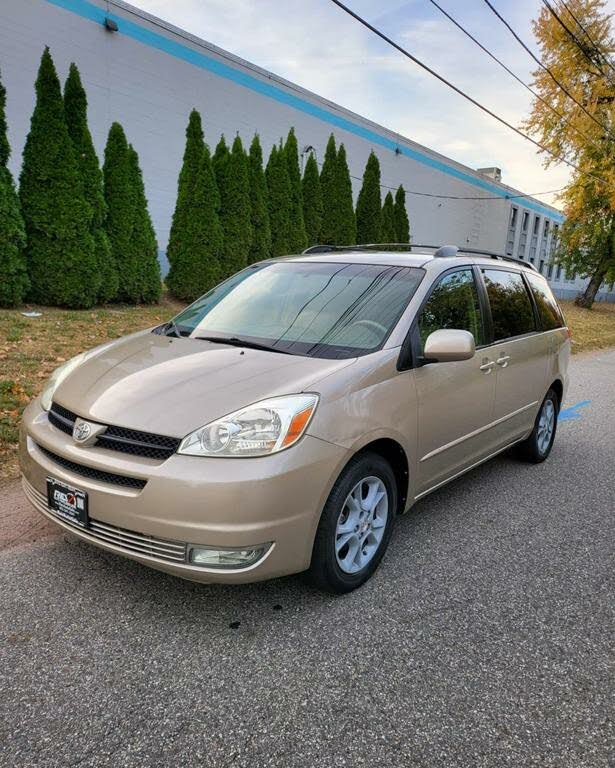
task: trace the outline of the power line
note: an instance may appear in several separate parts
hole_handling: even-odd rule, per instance
[[[552,5],[547,0],[543,0],[543,3],[553,17],[584,56],[593,66],[597,67],[599,74],[606,78],[607,76],[602,68],[600,60],[600,54],[592,49],[590,49],[593,54],[598,54],[598,58],[593,58],[587,48],[562,19]]]
[[[456,86],[375,27],[338,0],[330,0],[336,5],[364,26],[434,77],[485,113],[557,160],[566,164],[581,174],[591,177],[605,184],[609,184],[604,179],[581,169],[578,165],[564,157],[557,154],[541,143],[519,129],[501,117]]]
[[[557,189],[533,193],[506,194],[502,196],[468,196],[446,195],[409,190],[404,187],[405,194],[433,198],[450,200],[489,201],[495,200],[496,201],[509,200],[521,198],[528,198],[545,195],[554,194],[563,191],[564,187]],[[389,190],[397,190],[399,186],[391,186],[381,183],[379,187]],[[361,182],[363,177],[355,176],[350,174],[350,177]]]
[[[490,0],[483,0],[496,16],[507,28],[513,36],[532,58],[551,78],[562,91],[594,122],[611,138],[609,130],[586,109],[555,76],[552,72],[533,52],[525,43],[515,31],[509,23],[503,17],[491,3]],[[334,2],[337,0],[331,0]]]
[[[549,109],[562,121],[578,134],[588,141],[592,141],[591,137],[573,124],[548,101],[532,88],[475,37],[434,0],[428,0],[461,31],[492,59],[537,99]]]
[[[582,22],[577,18],[568,5],[565,0],[561,0],[561,3],[573,20],[583,32],[597,53],[615,73],[615,66],[610,59],[600,48],[595,42]]]
[[[401,186],[406,194],[431,198],[450,200],[489,201],[497,201],[536,197],[544,195],[556,194],[564,190],[567,187],[563,187],[556,189],[530,193],[507,194],[500,196],[468,196],[446,195],[406,189],[403,185],[392,186],[379,182],[379,186],[384,189],[395,191]],[[349,173],[350,178],[363,182],[363,178]],[[323,164],[318,160],[314,151],[314,157],[318,166],[321,170]],[[308,150],[315,151],[312,146]]]

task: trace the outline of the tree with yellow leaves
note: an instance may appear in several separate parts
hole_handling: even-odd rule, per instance
[[[543,7],[533,27],[541,52],[542,66],[534,72],[534,86],[543,100],[535,99],[525,127],[549,150],[575,164],[580,169],[574,172],[570,182],[560,196],[567,219],[561,231],[557,257],[569,273],[590,278],[585,291],[577,297],[576,303],[590,309],[601,284],[615,281],[615,65],[611,59],[615,46],[610,15],[605,12],[605,0],[568,0],[556,4],[554,0]],[[550,155],[545,161],[545,168],[557,161]]]

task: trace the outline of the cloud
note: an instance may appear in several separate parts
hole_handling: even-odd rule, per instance
[[[142,9],[376,122],[471,167],[497,165],[503,169],[503,181],[524,191],[533,192],[558,188],[565,184],[569,174],[566,166],[544,169],[533,145],[508,130],[458,96],[326,0],[307,4],[298,0],[175,0],[135,0]],[[425,62],[515,126],[519,126],[532,104],[530,94],[513,80],[425,0],[380,0],[377,13],[371,0],[349,0],[353,8]],[[525,80],[530,82],[533,62],[484,4],[438,1]],[[534,46],[530,24],[541,6],[540,0],[500,0],[498,7],[530,45]],[[615,11],[615,0],[609,0],[607,7]],[[542,196],[543,201],[554,203],[554,197]]]

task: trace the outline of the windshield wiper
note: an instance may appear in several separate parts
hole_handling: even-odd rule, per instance
[[[171,335],[181,338],[184,336],[177,325],[173,319],[172,319],[163,326],[164,330],[164,335],[170,336]],[[173,333],[169,333],[170,330]]]
[[[274,347],[234,337],[197,336],[192,338],[221,344],[225,344],[233,346],[241,347],[284,354],[294,354],[291,352]]]

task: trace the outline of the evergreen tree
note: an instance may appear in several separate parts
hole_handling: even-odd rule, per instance
[[[213,156],[211,160],[213,169],[216,179],[216,181],[219,192],[225,180],[226,166],[230,157],[230,153],[223,134],[217,145]]]
[[[355,212],[353,202],[352,186],[346,158],[345,146],[341,144],[338,150],[335,169],[335,181],[338,209],[338,229],[336,235],[336,244],[351,245],[356,243],[357,233]]]
[[[381,209],[382,205],[380,187],[381,174],[378,158],[372,150],[369,156],[363,176],[363,183],[358,197],[356,210],[357,228],[357,238],[359,243],[367,244],[380,242],[380,233],[382,221]]]
[[[402,243],[410,243],[410,238],[409,219],[406,209],[405,190],[401,184],[396,191],[394,206],[394,225],[396,238],[395,242]]]
[[[270,155],[266,170],[266,177],[268,192],[269,213],[272,239],[272,253],[273,257],[288,255],[290,251],[291,228],[290,223],[290,206],[291,188],[286,161],[284,155],[282,145],[278,148],[274,145]]]
[[[117,298],[121,301],[136,301],[139,294],[138,266],[135,260],[135,253],[131,242],[135,204],[135,198],[128,158],[128,144],[122,126],[115,121],[110,128],[105,149],[103,169],[104,191],[107,210],[105,221],[105,230],[111,246],[111,251],[117,270],[119,278]]]
[[[133,296],[134,302],[155,303],[159,301],[162,289],[157,240],[149,212],[142,175],[137,152],[129,144],[127,157],[133,194],[134,209],[131,242],[134,254],[134,262],[137,266],[135,290]]]
[[[290,237],[289,250],[294,253],[299,253],[307,247],[307,238],[304,220],[301,178],[297,140],[292,126],[288,134],[284,149],[291,189],[290,214]]]
[[[19,305],[24,298],[29,286],[26,264],[23,254],[25,239],[24,223],[20,212],[19,201],[12,177],[7,165],[10,154],[5,113],[6,92],[0,80],[0,306],[9,307]]]
[[[251,210],[248,162],[240,137],[236,136],[230,153],[224,144],[217,149],[214,164],[220,197],[220,221],[223,230],[224,240],[222,264],[222,279],[227,277],[246,267],[252,239]],[[221,144],[225,141],[222,137]]]
[[[323,215],[323,199],[317,163],[314,153],[310,153],[306,165],[302,183],[303,205],[304,219],[308,246],[316,244],[320,242],[320,235],[322,227]]]
[[[268,193],[263,164],[262,151],[258,134],[255,134],[250,147],[249,156],[250,199],[251,207],[252,240],[247,263],[254,263],[270,257],[272,247],[268,203]]]
[[[59,80],[48,47],[43,53],[36,83],[36,104],[31,121],[31,126],[24,150],[20,184],[20,197],[27,238],[26,253],[31,282],[30,298],[35,302],[78,308],[93,306],[98,294],[100,280],[91,230],[92,211],[86,200],[72,142],[68,132]]]
[[[391,192],[389,191],[386,196],[382,209],[382,216],[381,239],[381,243],[392,243],[396,242],[396,238],[394,214],[394,201]]]
[[[209,151],[204,142],[200,114],[192,109],[186,131],[186,145],[178,183],[178,193],[167,252],[170,268],[166,280],[169,289],[177,298],[190,301],[197,298],[215,285],[220,273],[220,259],[222,254],[223,236],[218,214],[219,198]]]
[[[323,244],[337,244],[338,210],[336,188],[336,169],[337,153],[334,135],[330,134],[320,175],[320,184],[322,193],[323,207],[322,227],[320,237]]]
[[[118,277],[117,268],[112,256],[110,244],[103,226],[106,214],[106,205],[104,195],[102,174],[87,122],[87,99],[76,64],[71,63],[64,90],[64,106],[68,131],[73,144],[82,182],[84,195],[92,211],[91,230],[94,243],[100,283],[97,299],[102,302],[112,301],[116,296],[118,288]]]

